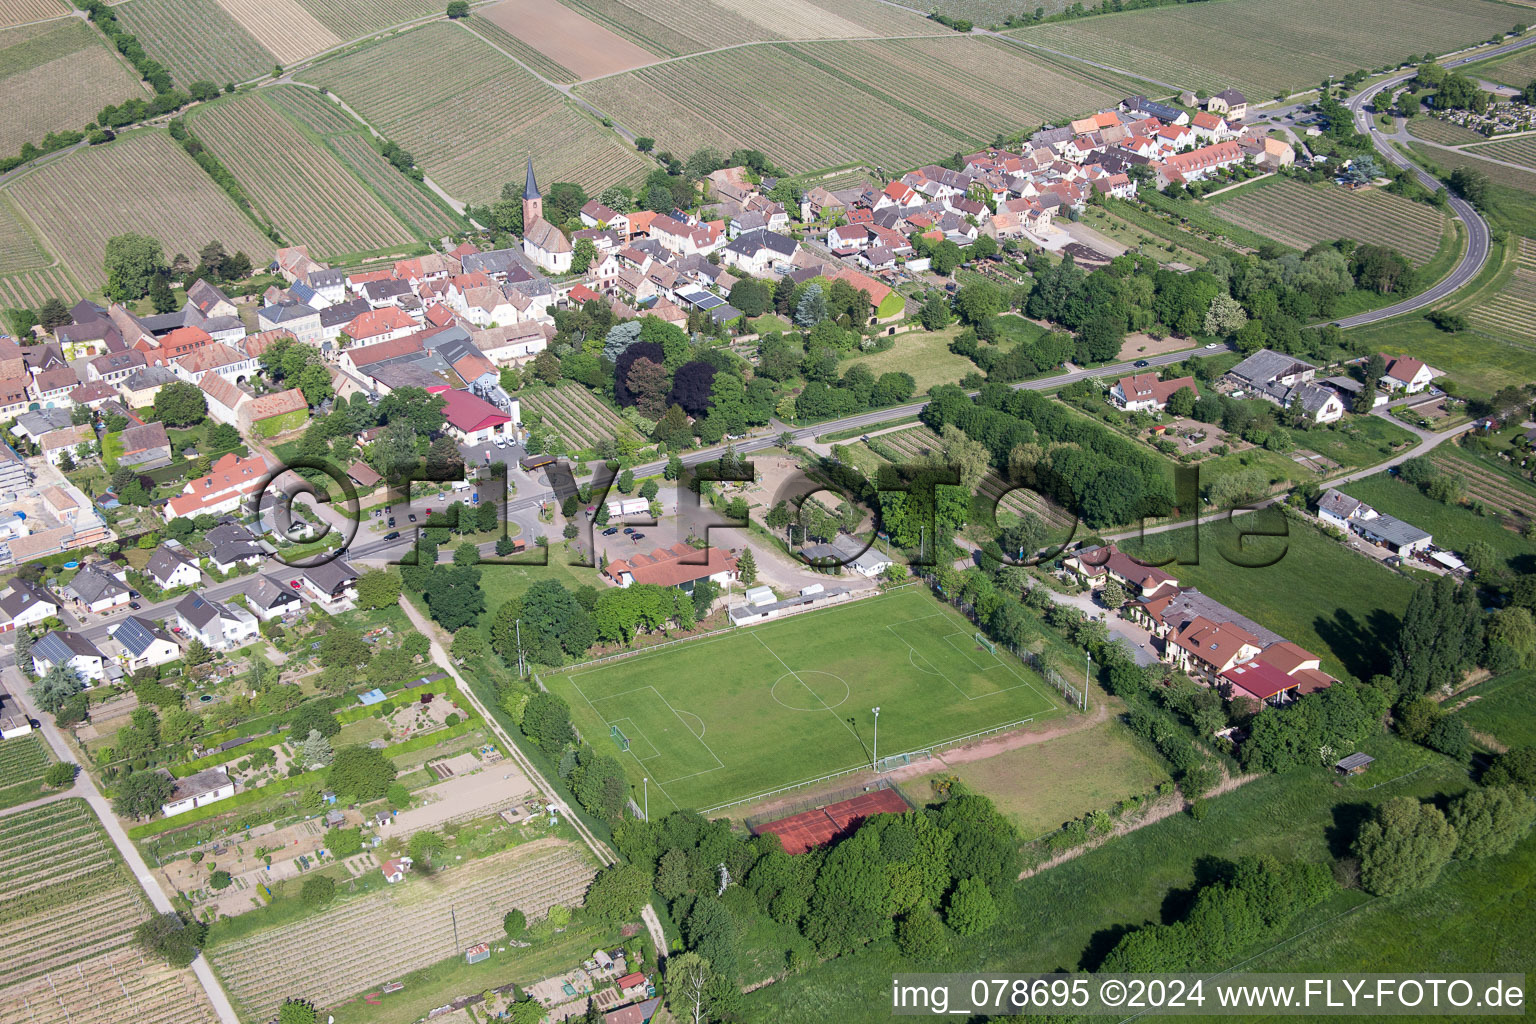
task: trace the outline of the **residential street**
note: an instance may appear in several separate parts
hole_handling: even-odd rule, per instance
[[[157,913],[173,913],[174,907],[112,811],[109,802],[96,786],[90,774],[83,770],[77,774],[74,788],[67,795],[81,797],[90,805]],[[32,719],[38,722],[42,735],[59,760],[74,762],[75,757],[54,724],[51,716],[42,714],[31,704],[26,681],[13,665],[2,671],[6,689]],[[205,957],[199,956],[191,966],[223,1024],[241,1024],[231,1003]]]

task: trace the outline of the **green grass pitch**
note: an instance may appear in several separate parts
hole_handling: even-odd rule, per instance
[[[912,588],[542,678],[546,688],[568,700],[576,726],[595,748],[618,756],[632,779],[637,804],[646,778],[653,815],[684,807],[702,810],[870,763],[874,738],[872,707],[879,706],[880,757],[927,748],[983,730],[1054,713],[1064,706],[1040,676],[1006,652],[990,653],[976,642],[974,625],[920,588]],[[626,752],[611,735],[613,725],[630,741]]]

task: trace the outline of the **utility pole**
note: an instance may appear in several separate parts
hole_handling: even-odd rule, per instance
[[[450,913],[453,924],[454,938],[454,955],[457,956],[460,949],[456,921],[456,911],[451,907]]]
[[[647,823],[649,822],[648,809],[648,777],[644,777],[643,781],[644,807],[644,818]]]
[[[1091,661],[1092,663],[1091,651],[1085,651],[1087,662],[1085,666],[1085,683],[1080,702],[1080,710],[1086,711],[1086,693],[1088,688],[1091,671]]]
[[[518,648],[519,670],[519,679],[523,678],[525,674],[523,651],[521,644],[520,633],[520,618],[515,621],[516,636]]]
[[[874,737],[872,759],[872,770],[878,771],[878,718],[880,711],[879,705],[872,709],[874,717]]]

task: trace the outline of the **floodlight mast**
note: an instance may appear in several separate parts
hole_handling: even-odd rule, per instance
[[[872,709],[874,717],[874,739],[872,753],[872,770],[878,772],[878,718],[880,711],[879,705]]]

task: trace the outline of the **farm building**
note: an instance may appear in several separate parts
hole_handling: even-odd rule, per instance
[[[1374,758],[1369,755],[1357,752],[1340,759],[1335,765],[1336,770],[1345,775],[1356,775],[1365,772],[1374,761]]]
[[[223,769],[211,768],[180,779],[176,779],[170,796],[162,806],[162,812],[167,818],[233,796],[236,788],[234,782]]]
[[[33,728],[31,721],[8,693],[0,691],[0,739],[13,739],[31,732]]]

